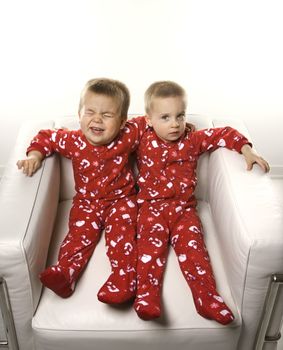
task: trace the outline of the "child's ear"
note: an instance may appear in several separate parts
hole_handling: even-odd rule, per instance
[[[145,117],[147,123],[151,128],[152,126],[151,117],[150,116],[146,114]]]
[[[126,117],[125,119],[124,117],[121,122],[120,130],[121,129],[123,129],[127,121]]]

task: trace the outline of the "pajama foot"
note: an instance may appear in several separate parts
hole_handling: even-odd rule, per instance
[[[191,288],[196,309],[199,314],[205,318],[214,320],[223,325],[226,325],[232,322],[234,318],[233,314],[226,304],[224,302],[221,296],[220,297],[216,290],[209,290],[204,288],[204,286],[198,287],[193,287]]]
[[[59,296],[63,298],[67,298],[68,297],[73,293],[74,289],[74,285],[70,284],[70,283],[67,279],[62,269],[58,266],[52,266],[50,267],[49,267],[41,273],[39,277],[41,281],[44,286],[50,289]]]
[[[160,296],[158,295],[153,295],[148,292],[145,292],[145,293],[137,295],[137,296],[134,303],[134,308],[137,314],[141,319],[146,320],[151,320],[160,317],[161,313],[161,309]]]
[[[108,304],[120,304],[128,301],[134,298],[136,294],[136,275],[134,272],[133,274],[123,275],[121,278],[120,274],[118,277],[113,274],[111,274],[106,283],[102,286],[97,295],[99,301]]]

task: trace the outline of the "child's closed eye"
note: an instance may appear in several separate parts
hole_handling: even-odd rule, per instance
[[[113,118],[114,115],[110,113],[103,113],[103,117],[108,118]]]

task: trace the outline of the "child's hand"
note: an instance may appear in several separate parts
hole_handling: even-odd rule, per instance
[[[18,169],[22,169],[24,174],[25,174],[28,176],[32,176],[40,167],[43,159],[43,155],[40,152],[36,151],[31,151],[26,159],[22,160],[19,160],[17,163]]]
[[[253,166],[253,164],[257,163],[262,169],[264,172],[268,172],[270,171],[270,167],[267,161],[265,160],[256,153],[256,151],[254,151],[250,145],[247,144],[242,147],[241,151],[245,158],[247,165],[247,169],[248,171],[252,170]]]

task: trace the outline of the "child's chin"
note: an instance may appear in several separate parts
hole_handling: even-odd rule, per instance
[[[175,135],[177,136],[171,136],[167,138],[167,141],[170,142],[174,142],[180,139],[180,135]]]

